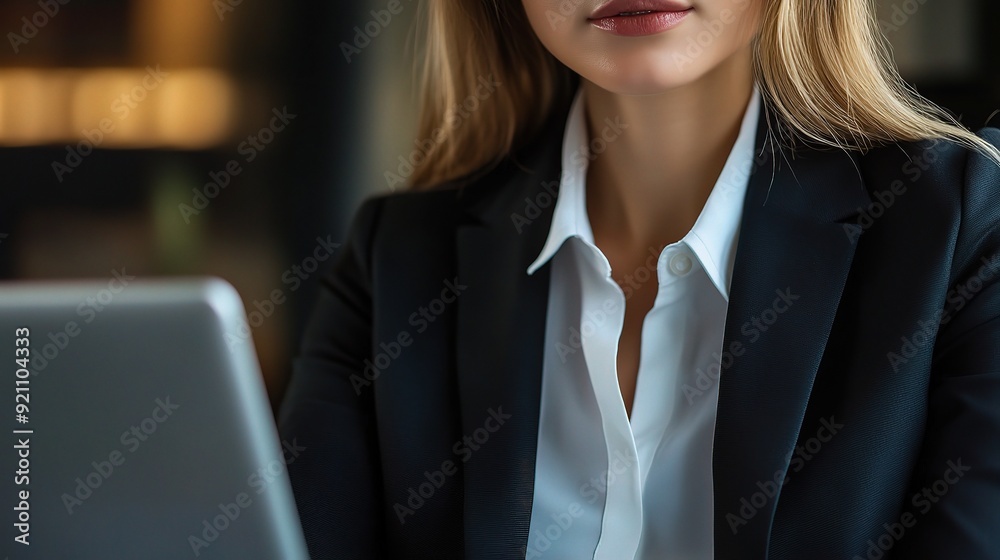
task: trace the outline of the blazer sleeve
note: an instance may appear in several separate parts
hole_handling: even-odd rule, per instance
[[[929,559],[1000,560],[1000,166],[985,156],[975,152],[969,156],[964,182],[963,213],[952,271],[952,283],[942,315],[935,347],[924,441],[903,508],[904,517],[889,524],[899,538],[889,555],[894,559]],[[995,145],[1000,145],[1000,131],[986,128],[980,134]]]
[[[314,559],[367,559],[383,557],[380,549],[382,532],[380,467],[375,429],[372,391],[359,391],[354,387],[372,348],[372,302],[370,264],[370,248],[383,197],[368,198],[355,213],[345,241],[331,267],[322,277],[319,297],[312,312],[279,415],[279,431],[283,440],[304,448],[299,456],[288,464],[288,472],[310,555]]]

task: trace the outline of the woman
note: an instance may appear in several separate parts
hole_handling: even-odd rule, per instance
[[[444,0],[428,3],[419,158],[408,192],[369,198],[358,211],[337,263],[328,275],[283,408],[280,429],[307,449],[289,469],[313,558],[508,558],[693,559],[1000,558],[1000,151],[1000,130],[970,133],[906,88],[892,67],[867,0],[527,0],[518,2]]]

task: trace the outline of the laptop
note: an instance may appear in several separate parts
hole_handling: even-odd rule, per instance
[[[241,299],[233,287],[220,279],[138,280],[120,271],[101,281],[0,283],[0,426],[7,433],[0,457],[3,468],[0,499],[4,542],[0,558],[25,559],[288,559],[308,558],[285,467],[307,451],[295,441],[279,441]]]

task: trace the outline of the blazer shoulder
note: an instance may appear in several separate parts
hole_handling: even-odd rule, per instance
[[[443,237],[450,237],[456,228],[466,221],[464,216],[473,194],[477,197],[483,196],[485,183],[491,182],[493,173],[486,173],[483,177],[473,180],[453,180],[419,190],[410,189],[369,194],[363,198],[353,215],[349,229],[349,236],[359,239],[366,250],[377,250],[387,244],[418,245],[424,243],[447,242]]]
[[[968,155],[965,162],[963,180],[962,215],[956,259],[956,263],[961,267],[977,264],[981,260],[986,259],[993,263],[1000,255],[1000,162],[980,150],[967,150]],[[1000,150],[1000,129],[990,127],[982,129],[976,134]]]
[[[418,190],[409,189],[369,196],[382,207],[384,228],[391,230],[408,229],[412,235],[418,226],[421,232],[441,231],[441,227],[453,229],[463,224],[490,222],[498,216],[508,214],[526,196],[534,196],[543,183],[550,185],[560,177],[560,161],[564,128],[569,108],[571,95],[556,105],[543,123],[517,146],[467,174]]]
[[[867,168],[875,180],[869,183],[870,191],[900,186],[917,204],[905,204],[912,212],[910,219],[936,221],[946,220],[956,233],[953,260],[953,273],[960,274],[962,269],[980,259],[990,246],[1000,246],[1000,163],[982,149],[967,146],[949,139],[931,139],[918,142],[908,142],[882,148],[868,155]],[[994,147],[1000,149],[1000,129],[988,127],[979,130],[976,135]]]
[[[951,139],[933,138],[928,140],[900,142],[873,149],[861,156],[860,161],[870,191],[876,191],[897,185],[899,190],[915,193],[940,211],[943,207],[954,207],[963,213],[978,209],[968,207],[969,201],[974,203],[986,193],[995,198],[1000,174],[1000,165],[982,150],[963,145]],[[1000,150],[1000,128],[984,128],[977,132],[978,136]]]
[[[491,213],[505,209],[520,197],[526,181],[530,183],[536,175],[541,177],[541,171],[551,171],[551,162],[543,158],[535,158],[527,163],[516,153],[510,154],[467,175],[418,190],[412,189],[369,195],[361,205],[370,204],[379,206],[381,215],[379,230],[415,233],[429,233],[447,228],[453,229],[467,223],[475,223]]]
[[[968,155],[965,165],[964,181],[966,188],[967,203],[975,204],[977,208],[984,205],[995,213],[1000,212],[1000,207],[997,203],[1000,186],[1000,162],[982,151],[965,149]],[[977,135],[1000,151],[1000,128],[987,127],[978,131]]]

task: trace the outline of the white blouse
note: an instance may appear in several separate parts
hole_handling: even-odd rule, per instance
[[[549,234],[541,252],[526,272],[530,274],[552,261],[533,503],[526,558],[623,560],[706,559],[713,558],[713,499],[712,454],[724,329],[732,270],[745,193],[751,171],[761,96],[755,90],[745,112],[738,138],[707,201],[692,229],[679,241],[659,250],[651,247],[645,267],[629,272],[633,286],[652,281],[659,282],[655,302],[642,325],[640,362],[630,423],[617,381],[616,355],[624,320],[626,294],[612,278],[609,261],[594,242],[585,203],[588,137],[582,89],[574,100],[566,126],[562,157],[563,173]]]

